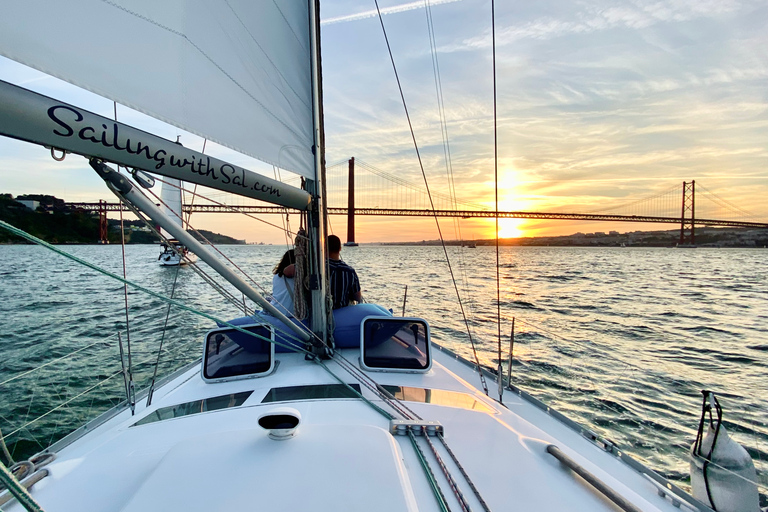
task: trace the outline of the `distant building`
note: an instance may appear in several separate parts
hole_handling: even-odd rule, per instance
[[[21,203],[22,204],[26,207],[32,210],[37,210],[37,209],[40,205],[39,201],[31,200],[18,200],[17,202]]]
[[[614,230],[610,231],[609,230],[609,235],[612,236],[618,236],[621,234],[617,231],[612,231]]]
[[[598,237],[602,237],[606,236],[605,232],[596,232],[595,231],[594,236]]]

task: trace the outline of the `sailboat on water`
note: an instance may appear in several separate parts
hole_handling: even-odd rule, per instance
[[[254,2],[243,0],[179,3],[80,0],[68,2],[18,2],[6,6],[0,29],[0,53],[306,177],[306,187],[300,190],[80,108],[0,82],[0,134],[83,156],[117,196],[169,232],[264,310],[251,316],[217,321],[201,342],[201,359],[134,394],[126,381],[127,400],[21,464],[28,472],[15,478],[0,464],[0,476],[8,490],[0,495],[2,510],[97,511],[361,510],[376,511],[457,510],[706,511],[718,501],[717,510],[757,510],[757,491],[735,489],[726,472],[708,481],[704,463],[704,495],[691,496],[626,455],[616,444],[578,425],[515,386],[497,369],[484,368],[434,343],[428,319],[400,317],[369,303],[329,311],[325,260],[324,149],[318,6],[314,1]],[[127,175],[114,170],[110,162],[304,211],[306,231],[297,241],[303,248],[299,300],[309,314],[289,318],[155,206]],[[712,457],[717,429],[702,433],[698,458]],[[100,21],[60,39],[56,29],[96,18]],[[116,63],[115,54],[133,57]]]
[[[182,182],[177,179],[169,178],[163,181],[161,191],[161,197],[164,213],[169,220],[180,227],[183,227],[182,206],[183,201],[182,186]],[[184,265],[196,261],[196,257],[188,249],[165,230],[161,228],[161,232],[165,239],[161,244],[162,251],[158,257],[158,261],[161,266],[175,266]]]

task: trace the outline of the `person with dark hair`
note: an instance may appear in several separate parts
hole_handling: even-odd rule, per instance
[[[295,264],[295,253],[294,249],[289,249],[283,256],[280,261],[273,270],[273,279],[272,304],[280,311],[290,317],[294,316],[294,286]]]
[[[330,235],[327,240],[328,250],[329,285],[333,299],[333,309],[338,309],[349,305],[351,301],[362,302],[363,299],[359,280],[355,270],[350,266],[341,260],[340,254],[341,250],[341,241],[336,235]]]

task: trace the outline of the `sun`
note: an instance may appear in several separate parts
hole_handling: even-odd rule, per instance
[[[518,238],[523,236],[524,232],[520,227],[524,223],[524,219],[503,218],[505,219],[499,219],[499,230],[498,234],[499,238]]]

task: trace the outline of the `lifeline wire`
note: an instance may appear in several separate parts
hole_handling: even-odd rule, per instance
[[[412,139],[421,171],[425,184],[434,218],[448,266],[461,311],[473,351],[479,375],[485,394],[488,395],[488,389],[485,378],[482,372],[474,341],[471,332],[461,297],[444,240],[437,215],[435,212],[434,202],[432,198],[423,164],[405,99],[404,94],[399,77],[379,6],[377,0],[375,0],[378,16],[382,29],[397,83]]]

